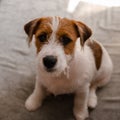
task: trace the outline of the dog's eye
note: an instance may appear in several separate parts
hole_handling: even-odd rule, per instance
[[[45,42],[47,39],[47,35],[48,34],[44,33],[40,35],[39,34],[38,38],[40,42]]]
[[[62,36],[60,39],[61,43],[65,46],[71,42],[72,40],[70,38],[66,36]]]

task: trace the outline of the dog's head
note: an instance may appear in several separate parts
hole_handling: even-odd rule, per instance
[[[78,37],[80,37],[80,40],[81,46],[84,46],[85,41],[90,37],[92,33],[90,29],[86,25],[81,22],[73,20],[70,20],[66,18],[54,17],[47,17],[45,18],[39,18],[32,21],[31,21],[24,26],[24,29],[26,33],[28,36],[28,43],[30,44],[32,40],[33,34],[35,37],[35,43],[38,56],[38,60],[41,71],[47,72],[48,73],[57,74],[57,75],[65,71],[65,70],[68,66],[69,62],[72,57],[74,53],[75,44]]]

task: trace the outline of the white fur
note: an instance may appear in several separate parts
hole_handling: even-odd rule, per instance
[[[99,43],[97,43],[101,45],[103,52],[102,61],[101,66],[99,70],[96,69],[94,57],[91,49],[85,44],[84,49],[80,49],[80,42],[81,41],[77,40],[75,49],[73,55],[66,55],[62,46],[58,43],[54,42],[50,42],[51,41],[56,39],[55,36],[55,32],[57,30],[58,24],[58,19],[54,18],[53,27],[55,31],[54,32],[52,35],[52,39],[50,39],[48,44],[44,45],[38,55],[37,60],[37,77],[36,82],[35,89],[32,94],[27,100],[25,105],[27,109],[31,111],[35,110],[39,107],[41,106],[43,100],[47,94],[49,92],[54,94],[55,95],[67,93],[75,93],[74,108],[74,114],[77,120],[84,120],[88,115],[88,106],[94,108],[97,104],[97,97],[95,92],[96,92],[97,87],[99,87],[105,85],[110,79],[112,71],[112,63],[110,58],[107,52],[103,46]],[[42,60],[46,55],[52,55],[57,56],[58,61],[56,66],[55,67],[56,71],[52,73],[47,72],[44,67]]]
[[[49,42],[51,43],[44,45],[41,51],[38,55],[37,60],[38,58],[37,62],[38,62],[37,66],[39,70],[39,72],[42,74],[40,75],[41,77],[45,75],[45,76],[49,77],[53,76],[57,76],[67,68],[66,54],[65,56],[64,52],[63,47],[59,44],[55,42],[54,43],[52,42],[53,43]],[[57,64],[54,69],[56,69],[56,71],[52,73],[48,73],[45,68],[43,64],[43,58],[46,56],[50,56],[48,55],[53,55],[57,57]]]
[[[50,37],[49,42],[54,43],[56,39],[56,32],[59,26],[59,22],[60,22],[58,17],[52,17],[52,24],[50,25],[52,29],[52,33]]]

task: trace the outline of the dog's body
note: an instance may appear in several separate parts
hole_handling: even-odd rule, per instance
[[[33,34],[35,34],[35,42],[37,50],[38,55],[37,56],[37,72],[36,83],[34,91],[31,96],[27,99],[26,104],[26,108],[31,111],[35,110],[40,107],[44,98],[50,93],[56,95],[60,94],[73,93],[75,94],[74,107],[74,114],[77,120],[84,120],[88,115],[88,107],[94,108],[97,104],[97,100],[96,91],[97,87],[100,87],[106,84],[110,79],[112,71],[112,63],[110,58],[107,52],[103,46],[99,42],[88,39],[91,34],[91,30],[84,24],[80,22],[69,20],[64,18],[62,19],[58,17],[46,17],[48,18],[37,19],[26,24],[25,30],[29,37],[29,43],[32,39]],[[80,37],[81,41],[79,41],[78,37]]]

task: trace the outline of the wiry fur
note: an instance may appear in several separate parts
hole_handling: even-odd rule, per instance
[[[84,120],[88,115],[88,107],[90,107],[94,108],[97,104],[97,97],[95,92],[96,92],[97,87],[100,87],[106,84],[110,79],[112,71],[112,63],[110,58],[107,52],[103,46],[98,42],[97,42],[100,46],[102,50],[102,57],[101,64],[99,70],[96,69],[95,61],[92,49],[86,44],[84,44],[84,49],[81,45],[79,39],[77,40],[76,41],[74,48],[74,50],[72,54],[65,54],[63,46],[58,42],[56,40],[56,33],[58,26],[59,28],[59,23],[58,18],[53,18],[53,21],[51,25],[51,29],[53,29],[53,33],[51,35],[50,39],[49,39],[47,44],[43,45],[40,51],[37,56],[37,73],[35,89],[31,95],[27,100],[25,105],[28,110],[31,111],[35,110],[39,107],[41,106],[43,99],[48,95],[46,94],[51,93],[55,95],[69,93],[73,93],[75,94],[74,107],[74,113],[76,120]],[[43,58],[48,55],[52,55],[57,56],[57,63],[55,67],[55,71],[53,72],[47,72],[43,64]]]

